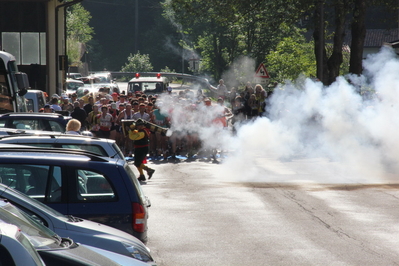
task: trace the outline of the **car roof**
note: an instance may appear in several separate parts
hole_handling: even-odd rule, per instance
[[[58,148],[46,148],[13,144],[0,144],[0,157],[7,158],[21,157],[22,153],[26,157],[31,157],[32,159],[45,160],[53,160],[55,156],[49,156],[50,154],[55,155],[59,158],[62,158],[70,160],[86,160],[102,162],[117,162],[117,160],[107,157],[103,157],[96,153],[91,152],[83,150],[74,149]],[[41,154],[42,156],[37,156]]]
[[[34,131],[30,132],[29,130],[24,131],[18,130],[14,130],[15,133],[10,135],[0,135],[0,139],[19,138],[19,139],[26,138],[24,139],[31,138],[41,138],[66,139],[71,139],[79,141],[79,140],[86,141],[94,141],[112,143],[116,141],[114,140],[108,139],[91,136],[80,135],[70,134],[66,134],[61,132],[41,131]]]
[[[46,118],[47,117],[53,117],[64,118],[64,119],[69,117],[67,116],[63,116],[62,114],[56,113],[46,113],[36,112],[38,113],[32,112],[20,112],[16,113],[7,113],[0,115],[0,118],[5,117],[42,117]]]

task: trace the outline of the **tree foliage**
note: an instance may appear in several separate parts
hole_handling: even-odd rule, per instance
[[[139,52],[135,54],[130,54],[127,59],[129,61],[121,68],[121,72],[148,72],[153,70],[153,67],[150,61],[150,58],[148,54],[140,54],[140,52]]]
[[[84,9],[84,7],[79,3],[74,5],[73,5],[67,9],[66,18],[67,45],[67,50],[68,58],[70,63],[80,65],[80,59],[86,50],[86,44],[91,40],[94,33],[94,29],[88,25],[91,18],[90,12]]]
[[[285,37],[278,43],[275,49],[266,56],[266,63],[268,67],[268,71],[271,78],[271,82],[283,82],[286,80],[294,80],[301,74],[302,74],[308,77],[316,77],[316,65],[315,56],[313,48],[314,47],[313,42],[306,41],[304,37],[297,28],[297,32],[293,36]]]

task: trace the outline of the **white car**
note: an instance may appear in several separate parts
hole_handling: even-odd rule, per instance
[[[115,158],[125,160],[125,158],[122,152],[114,140],[80,135],[73,135],[51,132],[35,132],[31,134],[27,131],[23,131],[23,134],[4,135],[2,136],[0,132],[0,144],[18,144],[32,146],[51,148],[58,148],[79,149],[93,152],[105,157]]]

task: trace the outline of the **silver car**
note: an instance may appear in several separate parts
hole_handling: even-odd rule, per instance
[[[6,223],[15,224],[28,239],[35,248],[46,265],[103,265],[138,265],[147,265],[142,262],[122,255],[101,249],[88,247],[87,245],[81,245],[69,238],[61,238],[51,230],[42,225],[34,220],[28,215],[5,200],[0,201],[0,220]]]
[[[30,242],[20,230],[17,226],[0,221],[0,265],[4,265],[11,266],[15,265],[38,266],[45,266],[43,261],[35,249]]]
[[[151,265],[157,265],[149,252],[151,251],[139,240],[133,236],[120,230],[101,224],[71,216],[66,216],[58,212],[38,201],[20,192],[8,187],[4,184],[0,184],[0,197],[7,200],[20,209],[29,215],[38,222],[44,225],[62,237],[68,237],[81,244],[85,244],[124,255],[141,261]]]

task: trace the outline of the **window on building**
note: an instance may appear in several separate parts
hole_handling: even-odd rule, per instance
[[[10,53],[15,56],[18,65],[26,65],[35,64],[46,65],[46,33],[42,32],[2,32],[2,42],[1,46],[3,50]]]

